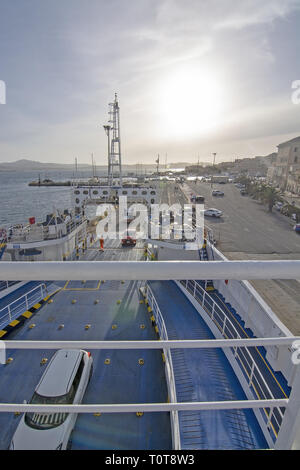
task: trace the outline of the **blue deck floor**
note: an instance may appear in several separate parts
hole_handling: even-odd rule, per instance
[[[172,354],[178,401],[206,401],[247,399],[224,353],[218,349],[177,349]],[[268,446],[252,410],[224,410],[220,411],[179,412],[181,443],[183,449],[264,449]],[[158,302],[166,324],[169,339],[205,339],[214,338],[203,319],[174,282],[161,282],[151,281],[149,284]]]
[[[53,303],[43,305],[27,323],[11,333],[8,339],[31,340],[128,340],[157,339],[147,309],[140,302],[138,282],[109,281],[102,283],[96,281],[56,282],[62,289],[53,298]],[[82,403],[137,403],[166,402],[168,398],[163,361],[160,350],[96,350],[92,352],[94,362],[94,373]],[[79,415],[72,437],[72,449],[112,449],[116,450],[147,449],[172,449],[170,418],[169,413],[145,413],[138,418],[135,413],[125,414]],[[246,399],[244,393],[223,352],[218,349],[201,349],[177,350],[172,351],[178,401],[200,401]],[[179,412],[182,449],[241,449],[268,448],[252,410],[229,410],[223,411]],[[202,318],[174,282],[150,282],[164,317],[170,339],[196,339],[213,337]],[[31,350],[7,350],[7,356],[14,359],[9,365],[0,365],[0,402],[22,403],[24,399],[29,400],[44,370],[39,361],[45,357],[49,360],[54,351]],[[143,257],[143,247],[138,245],[136,249],[121,248],[116,240],[105,244],[105,250],[102,254],[98,249],[89,248],[82,259],[91,260],[137,260]],[[12,413],[0,413],[0,449],[7,448],[20,418]],[[30,323],[35,323],[35,328],[28,328]],[[144,365],[137,363],[142,357]],[[105,365],[105,359],[109,359],[110,363]]]
[[[51,304],[47,303],[27,322],[9,335],[7,339],[34,340],[152,340],[157,338],[144,303],[140,305],[139,283],[131,281],[107,281],[101,284],[97,281],[77,282],[58,282],[63,289],[55,295]],[[93,350],[92,354],[94,361],[93,374],[82,403],[137,403],[168,402],[167,388],[161,350]],[[139,417],[134,413],[125,414],[79,415],[72,435],[72,449],[172,449],[170,418],[169,413],[164,413],[145,413]],[[39,364],[42,358],[50,359],[54,351],[44,350],[7,350],[7,357],[12,357],[13,361],[7,365],[0,365],[0,402],[19,403],[30,399],[45,367]],[[12,413],[0,413],[0,448],[4,450],[8,447],[21,416],[16,416]],[[140,251],[121,250],[122,256],[137,259],[140,255]],[[95,259],[103,255],[89,250],[88,255]],[[139,364],[139,358],[144,359],[144,365]],[[105,364],[106,358],[110,358],[110,364]],[[35,328],[28,328],[34,322]],[[84,329],[89,324],[90,328]]]

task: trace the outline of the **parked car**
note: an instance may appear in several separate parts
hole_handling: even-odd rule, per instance
[[[203,203],[205,201],[205,197],[201,195],[196,195],[198,196],[193,195],[191,198],[191,202],[194,203]]]
[[[29,404],[44,405],[80,404],[82,400],[92,374],[92,368],[93,360],[90,352],[76,349],[63,349],[57,351],[52,357],[37,386]],[[64,450],[68,448],[70,443],[70,436],[75,424],[78,415],[74,413],[62,413],[54,412],[50,413],[30,412],[26,412],[22,417],[13,437],[10,446],[10,450]]]
[[[241,189],[240,192],[241,196],[242,194],[243,196],[248,194],[246,190],[245,189]]]
[[[280,211],[282,209],[283,205],[283,203],[278,201],[277,201],[274,206],[274,208],[278,211]]]
[[[222,196],[220,197],[224,196],[224,192],[219,190],[213,190],[212,192],[212,196]]]
[[[300,233],[300,223],[298,224],[297,224],[293,227],[296,232],[299,233]]]
[[[217,217],[221,217],[222,215],[222,211],[219,210],[214,208],[211,208],[204,211],[204,216]]]
[[[122,247],[132,247],[136,246],[136,237],[134,235],[130,234],[126,235],[121,241]]]

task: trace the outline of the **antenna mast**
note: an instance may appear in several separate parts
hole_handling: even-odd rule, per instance
[[[117,98],[117,94],[115,92],[115,99],[113,103],[109,103],[109,119],[111,136],[111,140],[109,145],[108,166],[108,185],[111,186],[113,185],[114,171],[115,166],[119,171],[120,186],[122,186],[122,177],[121,154],[120,126],[120,119],[119,106]],[[104,127],[109,137],[107,126]]]

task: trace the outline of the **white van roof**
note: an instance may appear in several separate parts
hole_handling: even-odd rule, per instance
[[[63,349],[56,352],[51,359],[40,381],[35,390],[40,396],[53,397],[65,395],[69,390],[81,360],[82,356],[82,350],[77,350]]]

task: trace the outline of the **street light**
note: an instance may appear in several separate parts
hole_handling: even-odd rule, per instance
[[[213,169],[215,165],[216,153],[213,153]],[[211,181],[211,189],[213,186],[213,181]],[[212,177],[213,179],[213,174]]]
[[[108,183],[109,185],[109,181],[111,172],[110,157],[110,130],[112,129],[110,125],[103,125],[103,127],[108,137]]]

